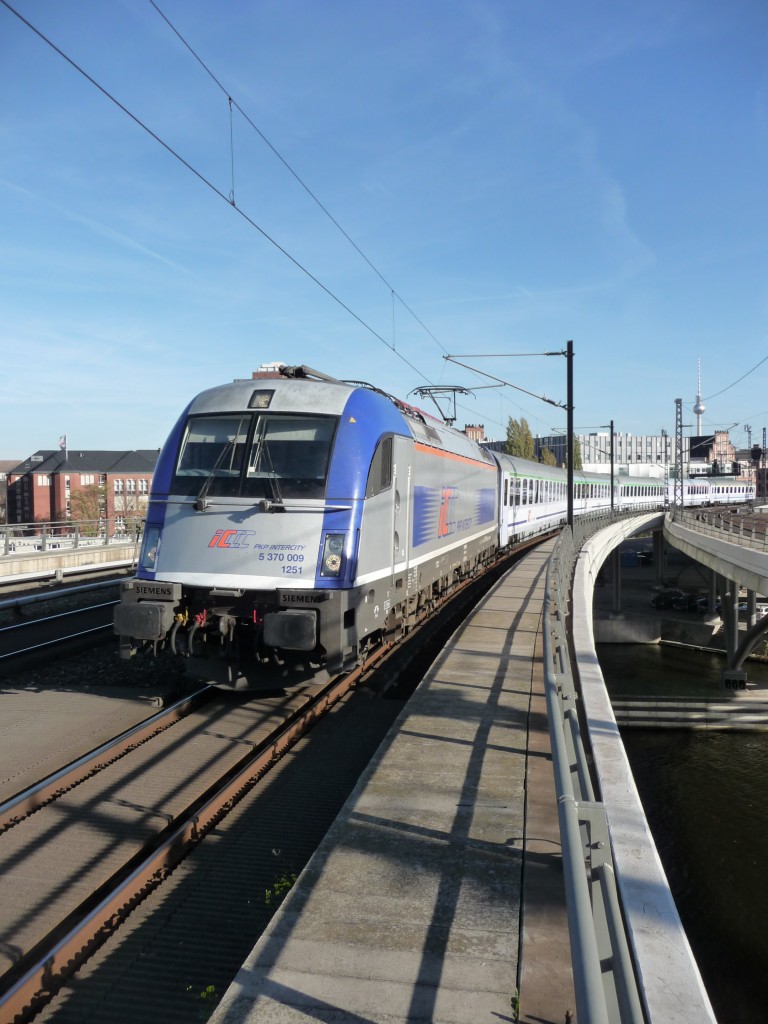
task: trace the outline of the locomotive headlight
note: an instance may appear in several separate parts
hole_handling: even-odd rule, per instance
[[[341,573],[343,562],[344,534],[327,534],[325,540],[322,559],[320,575],[326,577],[338,577]]]
[[[146,527],[144,533],[141,554],[139,561],[142,568],[152,571],[156,568],[157,560],[157,556],[159,551],[161,536],[161,531],[159,527]]]

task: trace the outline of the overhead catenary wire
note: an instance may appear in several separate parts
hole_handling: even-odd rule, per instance
[[[768,355],[761,360],[755,366],[729,385],[718,392],[705,398],[704,401],[708,401],[721,395],[749,376],[768,360]]]
[[[227,98],[231,112],[232,106],[236,109],[296,181],[334,225],[347,241],[389,290],[392,302],[392,343],[390,347],[408,366],[412,365],[396,349],[395,299],[399,302],[415,321],[435,343],[445,356],[449,354],[446,348],[390,283],[348,233],[325,205],[245,111],[232,97],[229,91],[199,54],[154,0],[147,0],[150,4],[210,78]],[[478,378],[482,377],[482,373],[471,367],[464,367]],[[233,194],[234,192],[234,166],[233,168]],[[500,428],[504,429],[504,423],[499,423]],[[469,410],[459,403],[459,407]]]
[[[234,202],[234,172],[232,178],[232,197],[227,195],[155,132],[96,80],[81,66],[17,10],[6,0],[0,0],[1,4],[72,67],[152,138],[199,180],[224,201],[269,242],[364,328],[391,351],[421,378],[430,383],[430,379],[401,353],[396,351],[381,335],[274,238]]]
[[[342,226],[326,206],[312,190],[256,124],[237,102],[210,68],[154,0],[147,0],[150,4],[227,98],[231,107],[236,109],[298,183],[329,219],[343,236],[390,291],[393,298],[397,298],[406,310],[446,355],[447,350],[438,339],[422,321]]]

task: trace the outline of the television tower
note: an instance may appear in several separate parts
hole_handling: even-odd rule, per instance
[[[698,376],[696,401],[692,411],[696,417],[696,433],[698,437],[702,436],[702,426],[701,417],[705,410],[705,408],[701,396],[701,384],[700,361],[700,356],[698,362]]]

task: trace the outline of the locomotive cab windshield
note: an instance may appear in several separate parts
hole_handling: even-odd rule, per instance
[[[244,498],[267,498],[278,502],[286,498],[321,498],[325,497],[329,461],[338,419],[329,415],[255,414],[221,414],[190,417],[184,432],[171,485],[171,494],[195,495],[203,507],[205,497]]]

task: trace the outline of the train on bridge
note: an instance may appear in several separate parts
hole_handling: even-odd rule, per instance
[[[172,430],[157,462],[136,578],[125,582],[114,621],[123,658],[142,649],[184,657],[186,674],[225,688],[244,689],[282,685],[332,675],[360,662],[374,645],[405,632],[455,586],[530,538],[562,527],[567,517],[567,472],[485,449],[462,433],[366,383],[339,381],[307,368],[283,366],[272,373],[206,390],[191,401]],[[643,510],[662,508],[669,502],[668,485],[660,479],[616,478],[612,484],[609,476],[574,471],[573,512],[579,516],[615,508]],[[686,481],[685,504],[734,503],[752,498],[748,484],[722,481]]]

